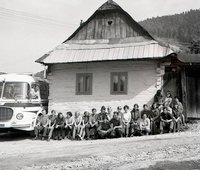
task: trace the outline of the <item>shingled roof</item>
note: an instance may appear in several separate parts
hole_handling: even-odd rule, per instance
[[[135,21],[133,19],[128,13],[121,8],[118,4],[111,0],[108,1],[95,11],[95,12],[87,21],[80,25],[78,29],[66,40],[60,45],[50,52],[39,58],[36,62],[44,64],[67,63],[85,62],[102,61],[118,60],[137,59],[158,59],[169,55],[174,52],[167,46],[160,45],[146,30]],[[112,16],[117,13],[124,17],[124,18],[132,32],[136,30],[137,36],[128,36],[121,38],[109,38],[105,39],[104,37],[92,38],[90,36],[82,38],[77,38],[77,35],[86,28],[96,18],[108,15]],[[121,27],[121,25],[119,24],[116,26]],[[93,29],[95,30],[95,25]]]

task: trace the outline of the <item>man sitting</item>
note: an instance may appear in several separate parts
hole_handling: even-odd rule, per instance
[[[111,130],[112,132],[111,128],[111,124],[108,120],[107,117],[103,117],[103,122],[100,123],[97,131],[99,136],[101,139],[110,138],[111,136]]]
[[[160,133],[163,134],[163,129],[166,128],[167,128],[167,131],[168,129],[170,134],[173,130],[173,119],[172,114],[169,113],[167,107],[165,107],[164,106],[163,111],[160,116]]]
[[[47,117],[46,110],[44,109],[43,108],[42,113],[39,113],[37,119],[36,118],[36,123],[34,128],[35,136],[34,140],[37,140],[40,133],[44,133],[42,135],[42,140],[44,140],[44,138],[46,135],[47,130],[49,129],[47,127],[49,123],[48,115]]]
[[[111,126],[111,136],[115,138],[115,137],[119,138],[117,137],[123,137],[122,122],[122,121],[119,115],[118,116],[118,112],[114,112],[113,114],[113,118],[110,120]]]
[[[100,125],[102,123],[104,118],[106,118],[108,121],[108,119],[105,106],[103,106],[101,107],[101,111],[97,116],[97,120]]]

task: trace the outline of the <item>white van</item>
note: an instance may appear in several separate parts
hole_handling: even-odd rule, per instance
[[[0,131],[11,131],[18,130],[27,131],[31,131],[34,129],[34,125],[37,114],[41,112],[41,111],[45,106],[46,110],[48,105],[49,86],[47,81],[43,79],[34,77],[30,75],[10,74],[4,74],[0,76]]]

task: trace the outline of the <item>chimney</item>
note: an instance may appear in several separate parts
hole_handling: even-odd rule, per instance
[[[82,19],[80,22],[80,27],[84,22]]]

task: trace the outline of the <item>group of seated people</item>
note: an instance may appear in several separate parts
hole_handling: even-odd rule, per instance
[[[118,106],[116,111],[112,111],[111,106],[106,109],[105,105],[101,107],[100,113],[97,114],[97,109],[93,108],[90,113],[87,111],[85,111],[82,117],[79,111],[76,111],[73,116],[72,112],[67,112],[65,117],[60,111],[57,115],[56,110],[51,111],[50,115],[48,115],[45,109],[38,115],[34,129],[35,133],[35,139],[42,138],[42,140],[46,139],[49,141],[50,139],[61,140],[66,138],[73,140],[81,140],[113,138],[138,136],[151,134],[153,135],[159,133],[161,134],[167,132],[171,133],[172,132],[180,131],[180,126],[185,124],[185,120],[183,112],[183,105],[176,96],[173,100],[170,92],[168,91],[165,98],[162,96],[161,91],[158,90],[154,98],[154,102],[151,107],[151,108],[146,104],[143,105],[143,109],[140,111],[138,104],[134,104],[133,108],[131,109],[126,104],[124,107]]]

